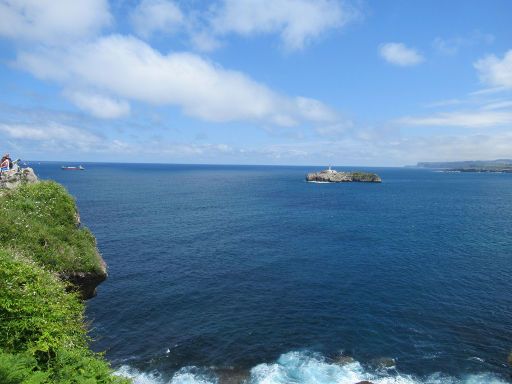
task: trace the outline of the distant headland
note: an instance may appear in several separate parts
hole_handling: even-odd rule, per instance
[[[464,161],[442,162],[421,162],[417,163],[417,167],[434,169],[438,169],[447,172],[482,172],[505,173],[512,173],[512,159],[498,159],[496,160],[488,160]]]
[[[310,173],[306,175],[306,181],[310,182],[329,183],[352,182],[369,182],[378,183],[382,182],[381,178],[377,174],[373,173],[361,172],[339,172],[332,169],[329,165],[329,168],[325,170],[318,172]]]

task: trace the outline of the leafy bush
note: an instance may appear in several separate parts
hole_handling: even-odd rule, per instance
[[[0,249],[0,384],[29,383],[124,383],[128,381],[112,375],[108,364],[98,355],[89,350],[87,344],[88,339],[83,320],[83,304],[75,293],[66,293],[64,284],[55,275],[19,254],[14,254]]]

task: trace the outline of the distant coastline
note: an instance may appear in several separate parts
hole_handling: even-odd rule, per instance
[[[512,159],[496,159],[498,160],[481,161],[483,160],[469,161],[437,162],[418,162],[417,167],[421,168],[434,169],[452,173],[454,172],[495,173],[512,173]]]

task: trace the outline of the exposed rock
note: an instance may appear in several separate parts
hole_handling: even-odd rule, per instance
[[[0,188],[11,189],[15,188],[21,184],[26,183],[34,183],[38,182],[38,179],[32,168],[16,168],[6,172],[1,172],[0,183]]]
[[[59,273],[59,277],[63,280],[67,281],[72,284],[69,290],[77,290],[83,300],[87,300],[96,296],[96,287],[108,277],[106,264],[98,252],[98,256],[101,266],[100,271],[90,272],[83,272],[79,271],[69,272],[63,272]]]
[[[312,173],[307,174],[306,180],[310,182],[330,182],[334,183],[345,182],[373,182],[378,183],[382,182],[381,178],[376,174],[372,173],[360,172],[339,172],[329,169],[318,172]]]
[[[351,364],[355,362],[355,360],[353,357],[345,355],[340,355],[334,359],[335,364],[337,364],[343,366],[349,364]]]
[[[219,380],[219,384],[241,384],[247,382],[250,376],[250,372],[246,370],[240,369],[236,369],[220,368],[215,370],[215,372]]]
[[[76,210],[75,213],[75,224],[76,228],[80,228],[81,224],[81,218],[78,210]]]
[[[368,381],[364,380],[366,381],[361,381],[354,384],[373,384],[372,382]]]
[[[105,281],[108,276],[106,263],[98,252],[97,255],[100,265],[100,271],[96,272],[64,272],[59,274],[60,278],[69,282],[72,284],[71,290],[78,290],[83,300],[87,300],[96,296],[96,289],[98,285]],[[81,227],[81,219],[78,209],[75,212],[75,225],[77,229]]]
[[[510,352],[510,354],[508,356],[507,360],[509,365],[512,366],[512,352]]]
[[[396,362],[394,358],[383,357],[381,358],[374,359],[371,361],[371,365],[378,369],[388,369],[395,368],[396,366]]]

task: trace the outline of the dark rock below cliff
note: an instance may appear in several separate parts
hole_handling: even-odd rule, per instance
[[[342,366],[355,363],[355,359],[353,357],[346,355],[338,355],[334,360],[334,362],[338,365]]]
[[[97,286],[107,279],[108,275],[107,270],[107,265],[97,250],[97,257],[99,265],[99,269],[97,271],[87,272],[76,271],[59,273],[60,278],[71,283],[70,290],[74,290],[79,292],[82,299],[87,300],[96,296],[96,290]],[[81,227],[81,218],[78,210],[76,210],[74,218],[75,220],[75,225],[77,229]]]
[[[248,382],[251,373],[247,370],[239,369],[220,368],[215,370],[216,376],[217,374],[219,384],[242,384]]]
[[[101,259],[102,267],[100,271],[90,272],[82,272],[78,271],[74,272],[63,272],[59,273],[59,277],[63,280],[67,281],[72,284],[69,289],[70,290],[78,291],[82,299],[85,300],[92,298],[96,296],[96,289],[98,285],[105,281],[108,276],[105,262]]]
[[[396,367],[396,360],[393,358],[383,357],[381,358],[374,359],[371,361],[371,365],[378,369],[391,369]]]

